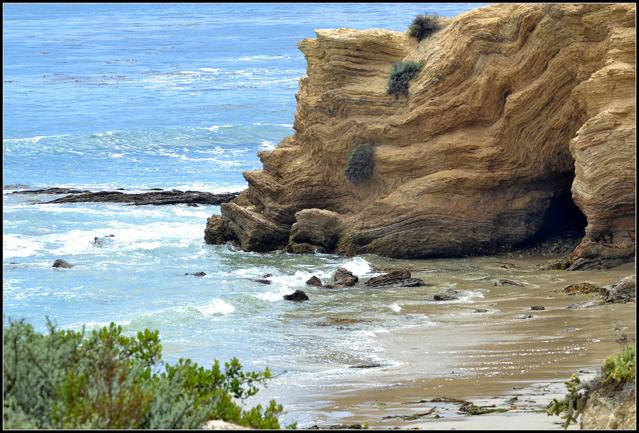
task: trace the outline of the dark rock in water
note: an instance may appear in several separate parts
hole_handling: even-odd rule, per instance
[[[186,273],[184,274],[185,276],[188,275],[199,277],[203,277],[207,275],[205,272],[199,271],[201,272],[190,273]]]
[[[196,203],[187,203],[187,207],[198,207],[200,206]]]
[[[531,310],[534,311],[541,311],[545,310],[545,307],[540,305],[533,305],[532,307],[531,305]]]
[[[335,289],[336,287],[335,285],[329,284],[324,284],[322,287],[329,289]]]
[[[74,265],[62,259],[58,259],[56,260],[55,260],[52,266],[52,267],[57,268],[70,268],[74,267]]]
[[[375,277],[368,279],[364,284],[369,287],[380,287],[397,285],[401,285],[404,280],[411,278],[411,272],[405,269],[395,270],[385,274]]]
[[[318,430],[341,430],[364,429],[368,429],[367,425],[357,424],[350,424],[352,425],[344,424],[326,425],[321,427],[315,424],[307,429]]]
[[[59,194],[74,194],[87,193],[91,192],[87,190],[82,190],[70,188],[64,188],[55,187],[51,188],[30,190],[25,190],[15,191],[11,194],[54,194],[52,195]]]
[[[515,317],[516,319],[520,319],[524,320],[525,319],[529,319],[533,317],[533,315],[531,314],[523,314]]]
[[[498,281],[493,284],[496,286],[510,285],[522,287],[525,285],[523,284],[512,280],[506,279],[499,279]]]
[[[308,296],[304,292],[300,290],[297,290],[293,293],[288,295],[284,295],[283,298],[284,300],[297,301],[304,301],[309,300]]]
[[[358,369],[362,369],[375,368],[382,367],[382,364],[376,363],[372,363],[374,364],[367,364],[350,366],[349,368]]]
[[[434,295],[433,299],[436,301],[445,301],[458,299],[457,295],[459,295],[457,291],[453,289],[447,289],[444,293],[436,294]]]
[[[134,205],[165,205],[186,203],[187,204],[200,204],[217,205],[231,201],[237,197],[240,193],[229,193],[215,194],[207,192],[189,191],[184,192],[177,190],[167,191],[136,193],[129,194],[117,191],[84,192],[84,191],[50,201],[44,203],[62,203],[95,202],[126,203]]]
[[[359,278],[346,269],[339,267],[335,272],[333,276],[333,281],[336,286],[354,286],[358,282]]]
[[[307,279],[306,284],[311,286],[322,287],[322,283],[320,279],[318,277],[314,276],[313,276],[308,280]]]
[[[609,303],[624,303],[635,300],[636,296],[636,279],[635,274],[603,288],[600,293],[604,302]]]
[[[425,286],[426,284],[424,281],[418,278],[407,278],[409,279],[405,279],[401,284],[401,287],[416,287]]]
[[[113,244],[113,235],[109,235],[111,236],[98,237],[94,237],[94,241],[92,243],[94,247],[98,248],[102,248],[110,246]]]
[[[260,278],[266,279],[267,278],[271,278],[273,275],[269,273],[265,274]]]
[[[488,312],[488,310],[483,308],[478,308],[474,310],[473,313],[484,313]]]
[[[602,289],[602,288],[594,284],[588,282],[579,283],[570,285],[564,288],[563,292],[570,295],[581,294],[595,293],[599,293]]]
[[[261,279],[254,279],[253,281],[263,284],[268,284],[266,285],[273,283],[269,280],[264,278],[259,278]]]

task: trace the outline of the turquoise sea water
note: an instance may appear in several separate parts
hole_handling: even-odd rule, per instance
[[[340,375],[364,373],[347,369],[351,365],[375,360],[374,336],[400,325],[428,322],[428,317],[397,317],[398,299],[414,297],[414,290],[372,294],[360,289],[328,292],[303,286],[313,273],[326,280],[338,266],[344,266],[362,276],[371,275],[370,258],[246,253],[224,246],[204,245],[203,232],[207,216],[220,212],[218,206],[127,206],[115,204],[37,204],[56,197],[9,194],[14,190],[29,187],[71,186],[98,190],[114,188],[137,190],[153,187],[235,192],[246,187],[241,171],[261,168],[256,151],[272,148],[292,131],[298,80],[305,74],[305,60],[296,45],[301,39],[314,36],[313,29],[342,27],[404,30],[417,12],[452,16],[481,5],[473,4],[55,4],[4,4],[3,259],[3,318],[25,318],[42,330],[46,314],[62,327],[98,326],[114,320],[130,332],[148,327],[160,330],[167,361],[185,355],[203,363],[238,356],[246,366],[285,372],[277,394],[284,403],[295,404],[286,387],[305,383],[303,377],[339,381]],[[330,316],[370,318],[375,324],[348,330],[316,325]],[[285,303],[281,296],[299,288],[306,290],[312,300],[304,304]],[[50,265],[59,257],[77,265],[71,270],[55,270]],[[95,236],[115,235],[112,244],[99,248],[91,243]],[[250,279],[273,273],[272,285],[262,285]],[[185,276],[184,272],[206,271],[205,278]]]

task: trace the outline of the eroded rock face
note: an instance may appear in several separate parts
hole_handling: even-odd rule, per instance
[[[614,429],[632,429],[636,427],[636,386],[634,382],[628,382],[620,389],[614,386],[606,386],[596,390],[589,394],[587,401],[580,418],[580,428],[589,430]]]
[[[275,150],[259,152],[264,170],[243,173],[250,187],[239,198],[222,206],[224,236],[208,236],[213,240],[233,237],[245,250],[266,251],[297,244],[314,245],[346,255],[373,253],[391,257],[418,258],[490,253],[513,247],[533,238],[543,225],[552,201],[569,193],[588,221],[583,240],[569,257],[569,270],[611,266],[633,259],[635,244],[634,218],[635,86],[635,6],[631,4],[501,4],[480,8],[452,19],[442,30],[419,43],[402,33],[380,30],[317,30],[317,38],[303,40],[299,45],[307,60],[307,73],[300,82],[293,136],[283,140]],[[368,180],[353,185],[344,175],[345,164],[354,147],[369,143],[374,146],[374,171]],[[408,98],[387,95],[387,84],[392,63],[402,60],[421,61],[424,66],[411,82]]]

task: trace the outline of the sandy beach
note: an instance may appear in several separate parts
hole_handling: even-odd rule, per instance
[[[501,429],[560,428],[560,418],[546,416],[545,409],[552,398],[562,397],[565,392],[563,382],[576,372],[583,377],[592,377],[603,359],[620,348],[616,341],[623,333],[634,339],[635,304],[610,304],[586,308],[568,309],[569,305],[595,299],[597,294],[567,295],[561,289],[573,283],[590,282],[603,287],[635,272],[632,263],[606,271],[575,272],[538,270],[537,266],[549,257],[520,259],[477,258],[472,260],[472,265],[490,268],[494,265],[495,278],[507,279],[520,285],[495,285],[492,279],[484,281],[484,296],[469,303],[444,302],[403,305],[401,314],[427,314],[435,323],[430,326],[417,326],[388,334],[380,334],[377,339],[382,357],[393,360],[392,365],[369,369],[369,374],[349,378],[351,387],[344,385],[322,396],[326,425],[368,423],[370,428]],[[427,401],[434,399],[471,400],[475,405],[507,410],[503,412],[469,416],[459,411],[460,403]],[[453,282],[458,290],[477,286],[477,282],[460,279]],[[410,266],[419,269],[420,261],[393,261],[393,266]],[[415,271],[414,276],[433,282],[434,274]],[[545,310],[531,311],[533,305],[541,305]],[[474,309],[486,309],[483,314]]]

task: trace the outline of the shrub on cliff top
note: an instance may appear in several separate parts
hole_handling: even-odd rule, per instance
[[[400,94],[408,96],[409,86],[409,82],[417,73],[420,69],[420,64],[412,61],[402,61],[404,62],[395,63],[392,68],[388,86],[388,94],[394,94],[397,98]]]
[[[11,321],[3,330],[4,428],[62,429],[66,428],[179,429],[197,429],[210,419],[219,419],[259,429],[279,428],[278,416],[283,408],[272,400],[266,409],[259,405],[247,411],[237,402],[254,395],[270,376],[268,368],[263,372],[244,372],[237,358],[225,364],[223,372],[217,359],[209,370],[189,360],[180,359],[175,365],[164,365],[164,371],[160,368],[161,346],[157,331],[144,330],[133,337],[122,336],[122,328],[112,323],[107,327],[95,330],[85,337],[84,328],[81,332],[58,330],[48,321],[49,333],[39,334],[28,323]]]
[[[418,42],[430,36],[436,32],[441,29],[441,25],[437,16],[433,15],[417,15],[409,26],[408,31],[409,36],[416,38]]]
[[[345,173],[346,176],[351,182],[356,183],[360,182],[368,178],[372,174],[374,162],[374,149],[372,145],[368,144],[361,144],[354,149],[350,155],[346,166]]]
[[[636,351],[635,346],[625,346],[619,353],[612,355],[605,359],[602,365],[602,374],[604,383],[613,383],[622,384],[634,380],[636,367]]]

